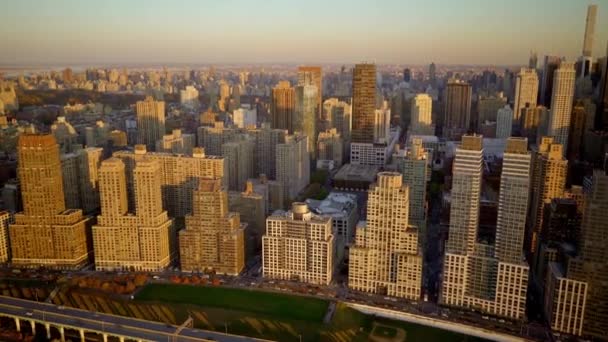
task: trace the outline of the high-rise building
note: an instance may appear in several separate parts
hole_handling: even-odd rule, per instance
[[[385,101],[381,109],[374,109],[374,142],[378,144],[387,144],[390,138],[390,129],[391,111],[389,107],[387,102]]]
[[[480,190],[483,160],[482,140],[481,136],[463,136],[462,146],[457,149],[454,164],[449,234],[443,272],[443,285],[440,295],[440,303],[447,305],[469,307],[488,313],[513,319],[520,319],[524,318],[529,267],[523,257],[522,247],[527,209],[530,159],[525,138],[508,138],[504,156],[497,217],[496,240],[495,244],[477,241]]]
[[[64,116],[58,116],[55,122],[51,126],[51,131],[60,147],[61,153],[69,153],[74,151],[80,147],[78,144],[78,134],[74,127],[68,122]]]
[[[242,270],[245,264],[245,231],[248,226],[240,221],[240,214],[228,210],[228,193],[221,183],[221,179],[211,179],[201,180],[198,189],[193,194],[193,211],[191,215],[186,216],[186,229],[179,231],[179,242],[181,269],[188,272],[198,272],[210,270],[223,274],[238,275]]]
[[[206,153],[213,156],[220,156],[222,153],[222,145],[228,142],[235,140],[241,131],[238,129],[225,127],[223,121],[216,121],[212,127],[204,126],[198,127],[197,132],[197,146],[204,148]]]
[[[230,211],[239,213],[241,222],[247,223],[247,228],[245,232],[245,239],[246,259],[250,259],[260,254],[262,237],[264,235],[266,226],[265,222],[267,214],[267,201],[263,192],[257,193],[252,181],[247,181],[245,190],[241,192],[233,191],[228,193],[228,201]]]
[[[435,63],[431,63],[429,66],[429,80],[432,84],[433,83],[436,81],[436,67]]]
[[[594,40],[596,19],[597,15],[597,5],[593,4],[588,6],[586,21],[585,29],[583,46],[582,51],[582,56],[587,57],[592,57]]]
[[[319,133],[317,144],[317,160],[329,160],[333,161],[335,168],[339,168],[343,162],[343,141],[340,135],[334,127],[323,132]]]
[[[522,68],[518,74],[516,80],[515,94],[513,112],[513,119],[515,124],[519,126],[522,109],[528,107],[534,108],[537,104],[539,82],[537,73],[535,67],[534,69],[528,68]]]
[[[14,222],[9,228],[11,247],[12,263],[17,267],[36,267],[43,266],[52,268],[75,269],[81,268],[89,263],[89,251],[87,243],[86,230],[89,219],[84,217],[79,209],[66,209],[64,198],[63,185],[59,147],[54,137],[50,135],[23,134],[19,136],[18,147],[18,172],[23,202],[23,211],[15,215]]]
[[[538,57],[536,52],[534,51],[532,51],[530,55],[528,67],[530,69],[535,70],[537,69],[538,61]]]
[[[286,137],[285,143],[278,144],[276,147],[276,180],[283,185],[285,199],[294,199],[300,191],[301,191],[309,184],[310,178],[310,161],[308,149],[308,136],[291,135]]]
[[[219,92],[218,107],[219,111],[224,112],[229,110],[230,96],[230,85],[224,80],[220,80],[219,85]]]
[[[526,219],[528,208],[528,204],[531,164],[531,155],[528,151],[527,140],[524,138],[512,137],[508,138],[503,158],[503,164],[500,182],[498,216],[496,230],[496,241],[495,256],[502,261],[515,264],[522,262]]]
[[[183,134],[181,129],[173,129],[172,133],[163,136],[162,139],[156,142],[156,151],[161,152],[177,154],[186,154],[190,155],[195,145],[195,134]]]
[[[445,92],[445,100],[443,130],[445,136],[456,140],[470,128],[471,120],[471,103],[472,89],[470,84],[460,80],[451,79],[448,82]]]
[[[10,259],[9,233],[9,224],[11,221],[11,214],[7,211],[0,211],[0,264],[7,263]]]
[[[410,133],[418,135],[434,135],[434,127],[432,123],[432,98],[428,94],[424,93],[422,94],[418,94],[411,100],[411,114]]]
[[[374,122],[376,98],[376,66],[373,64],[356,64],[353,73],[353,89],[352,93],[353,97],[352,112],[352,128],[351,141],[357,143],[374,143]]]
[[[317,103],[315,107],[316,109],[315,111],[317,114],[315,119],[320,119],[327,120],[327,118],[322,118],[322,96],[323,92],[322,69],[320,66],[298,66],[298,86],[311,85],[317,87]]]
[[[351,120],[352,116],[352,109],[351,105],[335,98],[332,98],[325,101],[323,105],[326,115],[329,115],[332,128],[336,128],[343,140],[343,156],[348,157],[350,153],[351,134],[352,124]]]
[[[255,173],[256,175],[263,174],[272,179],[276,179],[276,148],[278,144],[284,143],[288,132],[286,129],[273,129],[268,122],[262,123],[261,128],[246,131],[255,137]]]
[[[414,138],[410,147],[393,155],[393,157],[397,165],[397,170],[403,175],[403,183],[409,187],[409,222],[420,227],[426,220],[426,186],[427,180],[430,176],[430,171],[428,166],[429,162],[429,156],[427,151],[423,147],[421,138]]]
[[[608,128],[608,46],[607,44],[606,52],[606,56],[603,60],[601,64],[601,77],[599,86],[599,104],[597,107],[595,122],[595,128],[597,129]]]
[[[586,130],[587,118],[588,114],[582,101],[578,100],[573,107],[569,127],[569,135],[568,137],[569,141],[568,145],[567,158],[569,161],[580,160],[583,150],[582,151],[584,134]],[[593,115],[594,113],[589,113]]]
[[[496,134],[496,138],[505,139],[511,136],[512,127],[513,123],[513,111],[508,104],[506,106],[498,110],[497,115]]]
[[[376,183],[370,186],[367,213],[367,220],[364,224],[357,227],[354,247],[350,247],[349,258],[349,275],[348,284],[351,289],[385,295],[411,299],[419,299],[421,295],[422,273],[422,255],[418,247],[418,228],[408,224],[409,208],[409,187],[403,184],[401,174],[393,172],[380,172]]]
[[[318,91],[314,85],[299,85],[295,87],[295,109],[292,124],[293,133],[298,132],[308,137],[308,148],[311,160],[314,160],[315,156],[317,135],[317,129],[316,125],[318,116],[318,111],[317,107],[318,103]]]
[[[246,136],[241,139],[226,143],[222,145],[222,155],[226,164],[228,184],[228,189],[239,191],[244,190],[246,181],[254,175],[255,165],[254,156],[255,141],[249,137]]]
[[[412,77],[411,76],[411,70],[409,68],[405,68],[403,72],[403,81],[407,83],[410,83]]]
[[[552,137],[542,137],[539,145],[533,156],[533,176],[531,184],[531,205],[530,216],[528,220],[528,240],[529,252],[536,253],[539,238],[541,231],[543,220],[545,205],[550,203],[552,199],[562,197],[565,188],[568,162],[563,156],[563,146],[555,141]]]
[[[507,103],[507,99],[502,91],[497,93],[481,94],[480,93],[477,99],[477,112],[478,116],[476,120],[477,127],[481,127],[484,123],[489,122],[495,122],[498,110],[504,107]]]
[[[162,139],[165,133],[165,101],[156,101],[149,95],[145,100],[136,102],[137,127],[138,137],[138,143],[146,145],[147,149],[152,150],[154,149],[158,140]]]
[[[557,56],[545,56],[544,60],[541,85],[540,92],[540,96],[539,101],[541,105],[547,106],[551,106],[551,101],[553,90],[553,86],[554,72],[558,69],[561,62],[561,58]]]
[[[191,108],[198,108],[200,104],[199,101],[199,93],[197,89],[193,86],[186,86],[184,90],[180,90],[179,96],[180,94],[180,103],[184,106]]]
[[[227,184],[227,171],[224,157],[215,156],[207,156],[203,148],[194,148],[191,156],[168,154],[170,153],[147,152],[145,145],[135,145],[135,152],[121,151],[116,152],[112,155],[124,161],[127,171],[127,184],[129,203],[129,208],[135,208],[133,171],[137,162],[144,160],[157,160],[161,165],[160,179],[162,191],[162,200],[163,206],[169,213],[170,217],[183,217],[192,211],[192,192],[197,189],[199,180],[205,178],[222,178],[224,183]]]
[[[527,107],[522,108],[521,113],[519,127],[521,136],[528,139],[529,143],[536,143],[538,135],[539,130],[541,126],[541,122],[544,118],[548,118],[548,111],[546,107],[542,106],[531,107],[525,106]]]
[[[574,90],[576,73],[574,69],[574,64],[569,62],[562,62],[559,68],[555,71],[552,94],[548,131],[547,135],[555,137],[555,142],[563,145],[563,152],[566,153],[568,144],[568,138],[570,122],[574,97]]]
[[[82,149],[76,152],[78,163],[78,185],[80,204],[79,208],[80,208],[86,213],[91,213],[98,209],[100,205],[99,198],[99,178],[98,171],[103,158],[103,148],[89,147],[88,148]]]
[[[102,162],[99,172],[101,213],[97,218],[97,224],[93,226],[92,232],[96,269],[109,271],[118,270],[159,271],[169,266],[174,256],[175,241],[173,223],[162,206],[160,167],[159,162],[142,160],[137,162],[133,170],[135,205],[134,212],[130,213],[128,206],[126,167],[122,160],[115,158],[110,158]]]
[[[331,218],[319,216],[310,212],[306,203],[294,202],[290,212],[278,212],[267,218],[266,223],[266,232],[262,240],[263,247],[262,258],[263,277],[270,278],[292,280],[315,284],[327,285],[331,282],[334,271],[334,236],[332,232],[332,225]]]
[[[568,270],[568,277],[588,283],[586,306],[583,323],[583,334],[600,339],[604,338],[608,327],[608,247],[608,239],[605,233],[606,223],[608,219],[608,172],[603,169],[595,169],[590,179],[581,228],[581,241],[579,258],[570,262]]]
[[[248,105],[243,104],[243,106],[233,111],[232,118],[234,125],[239,128],[248,128],[257,125],[257,109],[252,107]]]
[[[272,89],[271,116],[272,127],[276,129],[286,129],[293,133],[292,122],[295,109],[295,88],[291,87],[289,81],[281,81]]]

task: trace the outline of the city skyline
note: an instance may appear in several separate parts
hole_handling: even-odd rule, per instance
[[[336,1],[328,3],[316,1],[286,5],[282,2],[268,1],[258,4],[237,0],[215,3],[204,3],[185,0],[169,6],[156,1],[146,2],[144,7],[134,3],[105,2],[101,5],[84,1],[61,0],[51,3],[33,3],[29,1],[9,1],[0,17],[0,41],[4,42],[0,65],[35,65],[42,64],[79,65],[83,64],[230,63],[351,63],[367,61],[383,64],[424,64],[434,61],[439,64],[524,65],[532,49],[540,55],[559,55],[571,60],[581,55],[587,6],[595,1],[560,1],[557,7],[553,1],[545,0],[528,3],[522,0],[512,1],[507,4],[469,0],[455,5],[433,0],[422,3],[386,1],[380,5],[364,0],[354,2]],[[595,57],[603,55],[608,41],[608,26],[602,24],[608,16],[608,7],[598,6],[593,53]],[[504,25],[515,21],[518,25]]]

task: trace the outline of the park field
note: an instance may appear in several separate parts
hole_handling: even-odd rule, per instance
[[[326,312],[329,303],[321,299],[299,296],[295,296],[276,293],[219,287],[205,287],[185,285],[161,284],[149,284],[138,292],[135,299],[139,301],[155,301],[168,303],[196,305],[198,306],[248,312],[310,322],[321,322]]]
[[[364,314],[339,302],[330,324],[323,324],[323,318],[329,304],[326,300],[309,297],[244,289],[168,284],[149,284],[138,292],[133,303],[137,303],[140,307],[153,306],[166,307],[178,320],[183,321],[189,314],[194,320],[195,327],[261,338],[279,341],[302,341],[360,342],[369,341],[383,342],[432,341],[459,342],[464,341],[479,342],[484,340],[443,330],[411,323],[386,319]]]

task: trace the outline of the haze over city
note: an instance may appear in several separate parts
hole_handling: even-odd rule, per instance
[[[424,1],[304,0],[143,1],[5,0],[0,13],[0,341],[27,341],[336,342],[451,342],[608,341],[608,4],[583,0]]]
[[[584,28],[585,6],[592,1],[546,0],[481,1],[477,0],[454,1],[372,0],[249,1],[245,0],[211,1],[182,0],[178,1],[92,1],[62,0],[56,1],[6,0],[0,13],[0,41],[2,45],[0,64],[9,65],[41,64],[48,65],[122,64],[237,63],[351,63],[365,61],[380,63],[419,65],[431,62],[442,64],[523,65],[531,49],[541,54],[562,55],[570,59],[577,57]],[[608,25],[598,25],[596,29],[596,45],[592,55],[602,56],[608,36]],[[598,21],[608,17],[608,6],[599,6]]]

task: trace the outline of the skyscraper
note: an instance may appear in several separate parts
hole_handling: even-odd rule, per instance
[[[409,68],[405,68],[403,72],[403,81],[407,83],[409,83],[411,80],[411,70]]]
[[[327,118],[322,118],[322,99],[323,89],[322,74],[322,70],[320,66],[298,66],[298,86],[311,85],[317,87],[317,103],[315,107],[315,111],[316,115],[315,120],[319,120],[322,119],[327,120]]]
[[[409,186],[409,216],[408,218],[410,223],[419,226],[423,225],[426,220],[426,187],[427,179],[430,175],[428,166],[429,160],[429,155],[424,149],[422,143],[422,139],[418,138],[414,138],[410,147],[401,153],[392,155],[397,165],[397,169],[402,175],[404,185]]]
[[[334,270],[334,236],[332,232],[332,225],[331,218],[319,216],[310,212],[307,203],[294,202],[290,212],[278,212],[267,218],[266,223],[266,233],[263,237],[262,269],[264,278],[271,278],[301,281],[314,284],[327,285],[331,282]]]
[[[222,145],[222,155],[225,161],[227,171],[228,187],[231,190],[240,191],[244,190],[246,181],[254,175],[255,165],[254,156],[255,141],[249,137],[245,136],[242,138]]]
[[[129,213],[125,167],[123,161],[117,158],[111,158],[102,162],[100,169],[101,214],[97,218],[97,223],[93,228],[93,242],[95,258],[95,266],[97,270],[116,270],[159,271],[170,265],[174,257],[175,240],[174,235],[173,221],[169,218],[167,212],[163,210],[162,203],[160,173],[160,164],[156,161],[138,161],[133,171],[135,204],[134,213]]]
[[[531,51],[530,55],[528,68],[534,70],[536,70],[537,69],[538,59],[537,53],[535,51]]]
[[[495,244],[478,241],[477,238],[482,159],[482,140],[480,136],[464,136],[461,148],[457,149],[455,161],[451,203],[449,236],[445,258],[440,303],[472,308],[495,315],[516,319],[524,318],[529,268],[523,257],[522,248],[527,208],[530,160],[525,138],[508,138],[504,156],[499,201]]]
[[[368,217],[364,225],[357,226],[355,244],[350,248],[349,275],[348,284],[351,289],[379,294],[411,299],[419,299],[421,295],[422,271],[422,256],[418,246],[418,228],[408,224],[409,208],[409,187],[403,184],[401,174],[394,172],[380,172],[377,183],[370,186],[368,204]]]
[[[506,106],[498,110],[497,116],[496,133],[496,138],[505,139],[511,136],[512,127],[513,123],[513,111],[508,104]]]
[[[283,185],[285,199],[294,199],[300,191],[304,189],[309,184],[310,178],[310,159],[308,149],[308,137],[295,135],[286,136],[285,142],[276,146],[276,180]]]
[[[162,189],[162,196],[163,206],[168,212],[171,217],[183,217],[192,210],[192,192],[198,188],[198,181],[203,178],[222,178],[227,185],[227,165],[224,158],[220,156],[207,156],[203,148],[194,148],[192,156],[174,155],[169,153],[147,152],[145,145],[136,145],[134,152],[124,151],[117,151],[112,155],[124,161],[127,171],[127,186],[130,209],[135,207],[133,171],[137,162],[145,160],[157,160],[161,166],[160,178]]]
[[[434,83],[436,80],[436,67],[435,63],[431,63],[429,66],[429,79],[431,83]]]
[[[582,51],[582,56],[587,57],[591,57],[593,52],[594,37],[595,33],[595,28],[597,13],[597,5],[593,4],[588,6],[586,21],[585,29],[583,46]]]
[[[536,253],[538,242],[538,238],[541,231],[545,205],[550,203],[552,199],[557,198],[562,196],[565,188],[567,169],[567,161],[563,156],[563,146],[555,141],[552,137],[542,137],[537,150],[535,151],[533,161],[533,178],[531,184],[531,195],[532,193],[530,216],[528,220],[528,238],[529,252]]]
[[[241,223],[239,213],[228,212],[228,193],[221,183],[221,179],[205,179],[199,183],[199,188],[193,194],[193,211],[191,215],[186,216],[186,228],[179,232],[180,259],[182,271],[199,272],[207,270],[212,270],[222,274],[237,275],[241,272],[245,264],[245,231],[248,225]]]
[[[411,106],[411,117],[410,130],[411,134],[426,135],[434,135],[434,130],[432,124],[432,98],[428,94],[422,93],[424,94],[418,94],[413,98]]]
[[[373,64],[356,64],[353,73],[353,86],[352,125],[352,135],[351,133],[352,142],[359,143],[374,143],[374,113],[376,101],[376,66]]]
[[[576,73],[574,69],[574,63],[566,62],[562,62],[559,68],[555,71],[550,111],[550,115],[547,135],[555,137],[555,142],[563,145],[563,151],[565,154],[567,150],[570,121],[574,96],[574,90]]]
[[[554,73],[558,68],[561,62],[561,58],[557,56],[545,56],[544,61],[542,75],[542,79],[540,93],[539,101],[541,105],[548,106],[551,104],[552,93],[553,85]]]
[[[284,143],[288,132],[286,129],[272,129],[269,123],[262,123],[261,128],[247,131],[255,137],[255,152],[254,161],[256,162],[255,169],[255,175],[263,174],[272,179],[276,179],[276,149],[278,144]]]
[[[316,125],[318,118],[317,110],[318,100],[318,91],[314,85],[298,85],[295,89],[296,96],[295,103],[295,109],[292,124],[293,132],[299,132],[308,137],[308,148],[311,160],[315,159],[316,144],[317,136],[317,129]]]
[[[343,161],[343,141],[340,135],[335,128],[333,128],[319,133],[317,145],[318,160],[330,160],[334,162],[334,167],[338,168],[342,165]]]
[[[150,95],[143,101],[138,101],[136,104],[138,143],[146,145],[147,149],[152,151],[156,146],[156,141],[162,139],[165,133],[165,102],[161,101],[155,101]]]
[[[451,79],[448,82],[445,92],[445,96],[444,103],[445,103],[444,112],[445,117],[443,127],[444,136],[454,139],[458,139],[462,134],[466,133],[470,126],[471,122],[471,103],[472,89],[470,84],[460,80]]]
[[[513,115],[514,124],[519,125],[521,114],[521,110],[526,107],[536,107],[537,103],[539,81],[536,69],[522,68],[518,74],[516,80],[515,96],[514,100]]]
[[[87,246],[86,229],[89,219],[84,217],[79,209],[66,209],[64,198],[63,185],[59,147],[54,137],[49,135],[21,134],[18,141],[18,172],[23,202],[23,211],[15,215],[14,223],[9,228],[11,246],[12,264],[18,267],[33,267],[44,266],[52,268],[73,269],[81,268],[89,263],[89,250]]]
[[[292,123],[295,107],[295,89],[290,85],[289,81],[280,81],[272,90],[272,98],[271,107],[272,127],[276,129],[286,129],[293,133]]]

